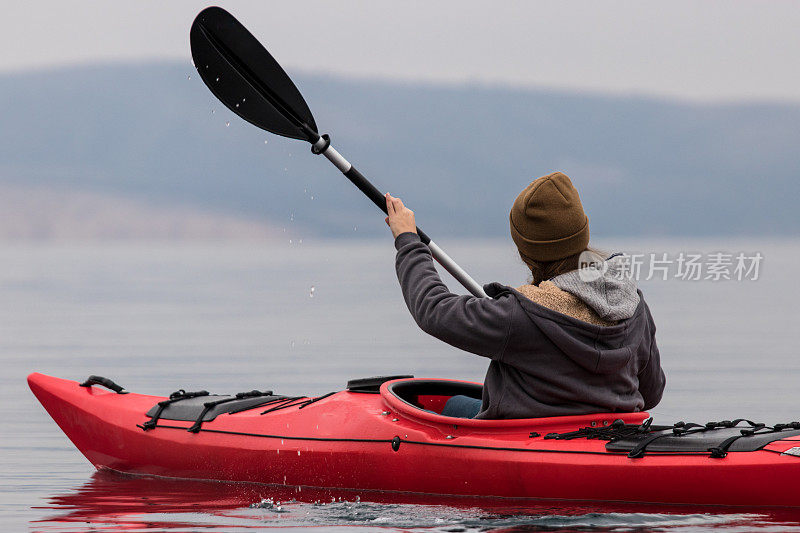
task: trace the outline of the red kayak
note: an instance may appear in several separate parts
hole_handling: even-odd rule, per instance
[[[175,391],[169,398],[129,393],[106,378],[94,376],[83,383],[33,373],[28,377],[29,387],[63,431],[95,467],[132,474],[298,486],[464,496],[749,506],[800,506],[800,496],[793,486],[800,475],[800,422],[766,425],[740,420],[655,427],[646,413],[617,413],[535,419],[479,420],[446,417],[437,413],[454,393],[480,398],[481,385],[450,380],[375,378],[351,381],[346,390],[318,397],[285,397],[264,390],[228,395]]]

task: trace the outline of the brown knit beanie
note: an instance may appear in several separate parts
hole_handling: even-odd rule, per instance
[[[578,193],[568,177],[559,171],[537,179],[524,189],[515,200],[510,213],[510,223],[511,235],[525,263],[555,261],[579,253],[586,249],[589,241],[588,219],[584,212]]]

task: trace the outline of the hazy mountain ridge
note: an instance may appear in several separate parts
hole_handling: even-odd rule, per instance
[[[776,104],[704,105],[631,98],[480,87],[417,86],[295,75],[295,79],[307,99],[323,132],[330,132],[335,146],[381,189],[403,197],[417,213],[420,225],[433,235],[506,235],[508,207],[519,190],[533,178],[557,169],[569,173],[581,192],[595,235],[797,234],[800,224],[794,203],[800,197],[799,106]],[[324,159],[310,155],[307,143],[281,139],[245,123],[218,103],[187,64],[141,64],[86,67],[0,76],[0,112],[6,126],[0,131],[0,183],[45,186],[107,194],[260,221],[275,227],[299,225],[323,236],[371,235],[386,231],[378,211]]]
[[[85,240],[108,239],[145,240],[184,240],[189,239],[220,240],[285,239],[293,235],[261,221],[184,206],[165,205],[96,192],[63,190],[59,187],[46,185],[31,186],[0,184],[0,240]]]

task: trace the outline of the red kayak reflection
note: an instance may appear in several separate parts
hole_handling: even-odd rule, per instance
[[[440,531],[455,527],[462,531],[508,531],[581,530],[606,531],[624,529],[660,528],[697,531],[709,529],[773,529],[779,525],[782,531],[800,531],[798,511],[787,510],[749,512],[745,509],[621,504],[597,505],[593,503],[492,500],[470,497],[434,497],[425,495],[348,491],[128,476],[111,471],[97,471],[85,484],[73,491],[51,497],[44,508],[55,513],[30,525],[33,531],[149,531],[215,529],[229,531],[282,527],[301,528],[375,527],[383,530],[430,529]]]
[[[47,530],[59,530],[57,524],[63,524],[65,531],[69,523],[91,523],[93,531],[109,531],[122,529],[149,530],[197,527],[196,520],[183,521],[169,519],[191,513],[212,514],[247,506],[261,499],[258,487],[241,484],[229,484],[128,476],[108,471],[97,471],[86,484],[74,491],[51,497],[46,508],[63,512],[41,520],[37,524],[48,524]]]

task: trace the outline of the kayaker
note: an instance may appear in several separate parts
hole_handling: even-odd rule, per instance
[[[531,283],[514,288],[495,282],[484,287],[489,299],[451,293],[438,276],[430,251],[417,235],[414,214],[400,199],[386,194],[388,224],[395,239],[397,273],[406,304],[421,329],[448,344],[491,359],[483,387],[482,401],[464,396],[451,397],[441,414],[448,416],[491,419],[524,418],[648,410],[659,403],[666,383],[655,338],[656,328],[649,309],[631,276],[626,274],[625,256],[601,257],[589,249],[589,225],[577,191],[566,174],[556,172],[533,181],[517,196],[510,213],[511,236],[531,274]],[[595,269],[579,269],[582,254],[595,255]]]

